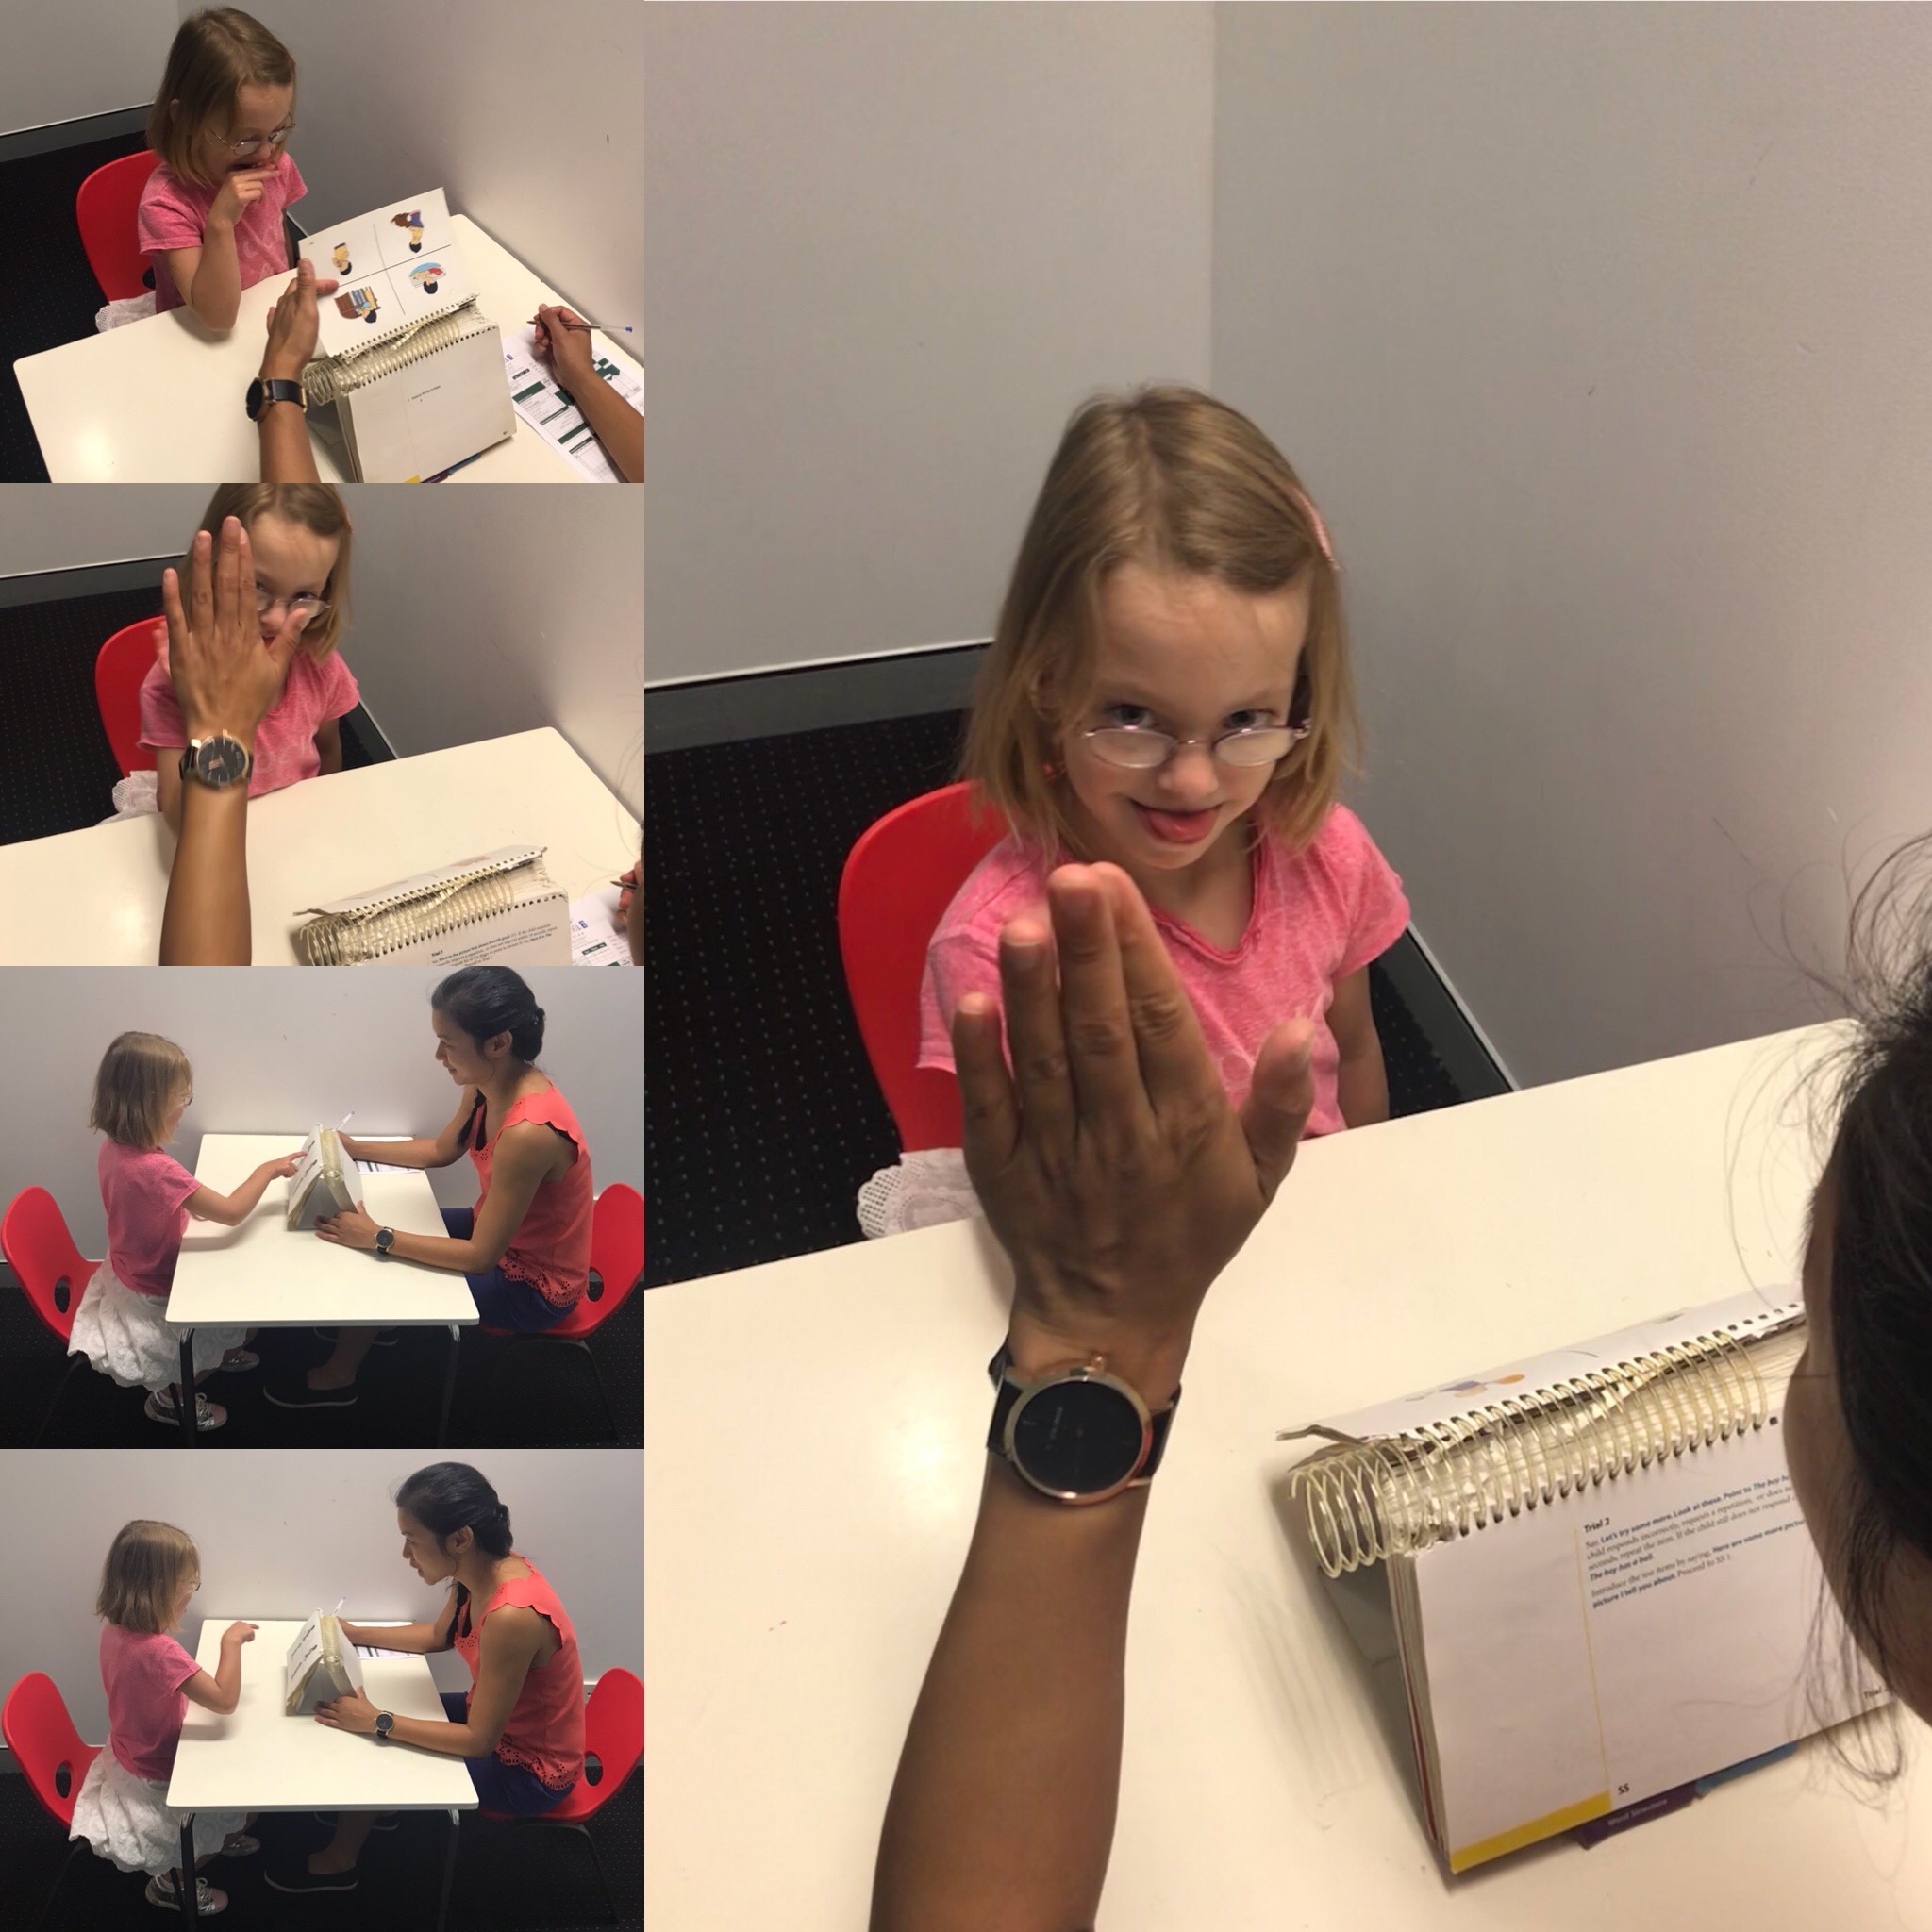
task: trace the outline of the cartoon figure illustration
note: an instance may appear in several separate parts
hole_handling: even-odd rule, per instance
[[[409,277],[427,296],[434,296],[437,292],[439,280],[446,272],[439,262],[431,261],[420,264],[410,271]]]
[[[353,272],[349,250],[346,243],[336,244],[332,252],[332,258],[339,275],[345,275]]]
[[[372,325],[377,320],[379,307],[374,289],[359,287],[340,292],[336,298],[336,305],[340,313],[346,319],[354,320],[359,317]]]
[[[424,243],[423,231],[425,224],[420,210],[395,214],[391,219],[393,225],[408,233],[409,241],[409,249],[412,254],[420,253]]]

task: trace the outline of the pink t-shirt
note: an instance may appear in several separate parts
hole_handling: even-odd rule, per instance
[[[141,250],[153,256],[157,312],[164,312],[184,305],[160,252],[203,245],[208,213],[220,185],[204,186],[176,175],[165,161],[158,163],[148,177],[137,211],[137,242]],[[234,226],[240,286],[243,289],[290,271],[289,253],[282,219],[284,209],[306,194],[306,185],[291,156],[284,150],[259,199],[245,209]]]
[[[158,1298],[169,1294],[181,1241],[190,1220],[185,1204],[200,1186],[192,1174],[160,1148],[140,1150],[104,1138],[99,1153],[97,1174],[108,1228],[108,1261],[116,1279],[132,1291]]]
[[[195,1659],[172,1634],[138,1632],[108,1623],[102,1628],[99,1649],[100,1669],[108,1703],[110,1748],[116,1760],[134,1776],[159,1781],[170,1776],[188,1702],[180,1688],[199,1671]]]
[[[1237,1107],[1247,1097],[1256,1056],[1271,1031],[1285,1019],[1308,1016],[1316,1021],[1312,1056],[1316,1098],[1307,1131],[1314,1136],[1344,1127],[1338,1099],[1339,1049],[1325,1019],[1338,982],[1385,952],[1407,925],[1408,907],[1398,878],[1352,810],[1336,805],[1306,848],[1292,855],[1278,839],[1264,840],[1254,852],[1254,899],[1246,929],[1236,950],[1223,951],[1185,923],[1157,908],[1154,914],[1230,1099]],[[999,994],[997,936],[1008,920],[1045,906],[1045,872],[1010,835],[986,856],[955,896],[929,943],[921,994],[921,1067],[954,1071],[949,1024],[963,995],[978,990]]]
[[[281,696],[257,727],[248,791],[252,798],[315,776],[320,773],[320,756],[314,738],[322,724],[353,711],[359,700],[358,683],[336,650],[319,659],[300,649],[291,661]],[[188,742],[185,724],[166,666],[166,626],[157,629],[157,660],[144,678],[140,691],[141,746],[158,753],[171,748],[178,752]]]

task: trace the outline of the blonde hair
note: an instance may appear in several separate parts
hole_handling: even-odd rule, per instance
[[[323,590],[330,609],[320,624],[303,632],[299,648],[320,661],[336,646],[351,623],[350,580],[352,526],[343,499],[336,487],[319,484],[225,484],[212,495],[198,527],[218,541],[224,520],[232,515],[252,533],[256,520],[270,514],[297,525],[319,537],[337,539],[339,545],[336,560]],[[190,576],[186,559],[179,575],[185,584]]]
[[[192,1081],[192,1069],[185,1052],[173,1041],[145,1032],[128,1031],[116,1038],[105,1053],[96,1075],[88,1126],[119,1144],[143,1150],[161,1144],[167,1111],[175,1094]]]
[[[159,89],[149,111],[145,131],[148,147],[178,175],[208,187],[218,179],[202,174],[198,158],[202,135],[218,115],[232,125],[236,98],[242,85],[295,88],[296,65],[285,45],[255,17],[231,7],[199,10],[182,22],[172,43]]]
[[[990,652],[979,674],[960,773],[1021,836],[1047,852],[1079,849],[1058,783],[1058,740],[1092,698],[1105,583],[1124,564],[1209,578],[1244,596],[1271,595],[1310,576],[1310,612],[1297,677],[1295,717],[1312,729],[1279,763],[1251,814],[1257,826],[1296,849],[1312,838],[1338,794],[1342,770],[1353,766],[1359,736],[1337,575],[1321,523],[1294,471],[1262,432],[1241,413],[1189,387],[1157,386],[1091,400],[1073,416],[1052,460],[1019,551]]]
[[[148,1520],[130,1521],[116,1535],[104,1565],[94,1613],[107,1622],[136,1632],[153,1634],[169,1630],[175,1623],[175,1605],[184,1575],[200,1565],[196,1546],[187,1533],[169,1524]]]

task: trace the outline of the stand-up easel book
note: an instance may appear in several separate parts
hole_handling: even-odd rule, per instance
[[[336,291],[321,297],[318,354],[303,374],[305,403],[313,413],[334,405],[335,425],[354,474],[359,481],[413,481],[441,474],[514,433],[516,417],[504,377],[501,330],[479,311],[477,291],[455,239],[441,189],[318,231],[301,241],[300,255],[313,262],[319,278],[337,280]]]
[[[1786,1471],[1782,1425],[1786,1391],[1803,1345],[1803,1307],[1796,1295],[1753,1291],[1283,1435],[1321,1435],[1329,1443],[1292,1474],[1316,1560],[1341,1591],[1343,1618],[1367,1649],[1360,1581],[1378,1568],[1385,1577],[1428,1831],[1453,1873],[1636,1807],[1668,1808],[1720,1774],[1886,1701],[1874,1675],[1852,1686],[1835,1670],[1844,1641]]]

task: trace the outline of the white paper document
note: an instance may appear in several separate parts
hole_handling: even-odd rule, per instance
[[[506,374],[516,413],[591,480],[619,482],[623,480],[571,394],[558,385],[547,364],[536,354],[534,326],[526,324],[507,335],[503,351]],[[595,372],[641,414],[644,408],[644,379],[641,370],[601,354],[594,360]]]
[[[613,885],[570,903],[570,918],[572,962],[575,965],[601,966],[630,966],[628,935],[616,914],[621,889]]]

